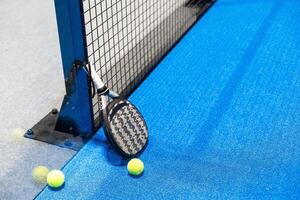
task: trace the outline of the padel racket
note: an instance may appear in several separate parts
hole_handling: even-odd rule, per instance
[[[101,101],[102,109],[102,118],[105,134],[109,142],[119,154],[125,157],[134,157],[141,153],[145,148],[147,144],[148,140],[148,131],[146,123],[142,115],[136,107],[130,102],[126,99],[120,98],[119,95],[108,89],[104,84],[98,75],[93,67],[89,66],[90,74],[95,87],[96,87],[98,97]]]

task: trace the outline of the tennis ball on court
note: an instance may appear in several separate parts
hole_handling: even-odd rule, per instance
[[[49,186],[53,188],[57,188],[61,187],[64,183],[65,179],[64,173],[62,171],[58,170],[51,170],[48,175],[47,178],[47,182]]]
[[[15,128],[11,131],[10,136],[10,138],[12,142],[17,143],[21,142],[23,138],[24,133],[26,132],[24,129],[20,128]]]
[[[144,170],[144,164],[141,160],[137,158],[134,158],[130,160],[127,165],[127,168],[130,175],[138,176],[138,175],[142,174],[142,173]]]
[[[32,171],[32,177],[34,181],[35,182],[39,184],[46,184],[47,182],[47,176],[49,172],[49,169],[47,167],[43,166],[39,166],[35,167]]]

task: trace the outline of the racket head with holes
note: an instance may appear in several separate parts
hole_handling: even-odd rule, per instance
[[[120,155],[127,158],[134,157],[140,154],[145,148],[148,142],[148,129],[145,121],[143,117],[137,108],[131,103],[125,99],[115,99],[110,102],[103,111],[103,118],[106,136],[108,140]]]

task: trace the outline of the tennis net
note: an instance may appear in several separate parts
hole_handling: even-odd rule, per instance
[[[189,1],[185,0],[132,0],[128,1],[116,0],[81,0],[84,35],[85,35],[85,47],[88,60],[109,88],[117,92],[123,96],[128,96],[142,81],[151,71],[163,57],[183,35],[212,4],[212,0],[193,0]],[[94,122],[95,126],[99,126],[99,114],[101,106],[97,98],[92,98]]]

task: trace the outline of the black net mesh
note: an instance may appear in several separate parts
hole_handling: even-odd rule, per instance
[[[123,96],[127,96],[133,91],[180,38],[197,20],[202,13],[210,6],[212,0],[108,0],[82,0],[82,8],[86,41],[86,48],[88,60],[102,78],[108,87],[117,92]],[[96,127],[98,124],[97,116],[99,116],[100,106],[97,98],[93,98],[93,109]]]

